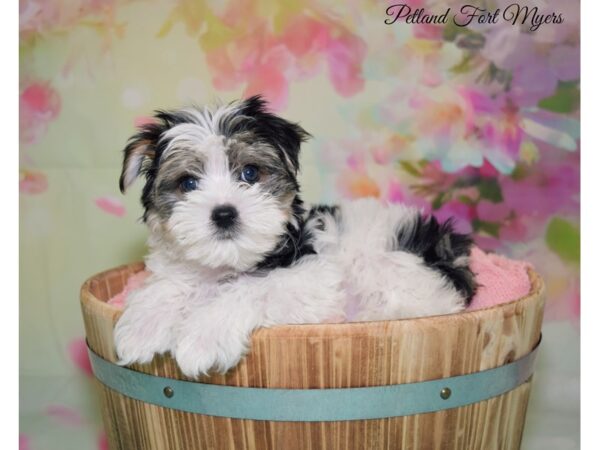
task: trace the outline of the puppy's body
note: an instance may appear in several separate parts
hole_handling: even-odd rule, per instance
[[[171,352],[186,375],[195,376],[213,369],[224,371],[234,366],[245,353],[254,328],[279,324],[394,319],[456,312],[462,310],[474,293],[473,275],[468,268],[469,238],[453,232],[449,224],[441,225],[410,207],[382,205],[374,199],[346,202],[336,207],[318,206],[306,211],[300,199],[297,180],[299,146],[307,134],[299,127],[267,112],[261,99],[256,97],[212,110],[191,109],[157,114],[158,123],[145,126],[126,147],[121,186],[123,190],[143,171],[147,176],[143,193],[144,219],[150,228],[147,268],[152,274],[141,288],[130,295],[115,331],[116,350],[122,363],[149,362],[156,353]]]

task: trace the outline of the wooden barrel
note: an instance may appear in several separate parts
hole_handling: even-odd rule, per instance
[[[544,304],[543,283],[534,271],[530,271],[532,290],[527,297],[487,309],[450,315],[413,319],[342,324],[292,325],[258,330],[253,334],[251,352],[237,367],[225,375],[216,375],[195,380],[202,383],[256,388],[309,389],[357,388],[401,385],[461,376],[466,374],[493,373],[487,369],[507,367],[526,358],[539,343]],[[305,421],[256,420],[216,416],[187,412],[134,399],[108,387],[109,383],[99,383],[102,400],[102,414],[110,446],[112,450],[277,449],[413,449],[417,450],[440,449],[519,449],[531,384],[529,373],[526,380],[503,394],[484,400],[458,407],[417,414],[361,420]],[[81,289],[81,303],[88,344],[93,355],[109,363],[116,361],[113,339],[113,329],[121,311],[105,302],[121,291],[130,275],[144,268],[142,263],[110,269],[87,280]],[[190,381],[178,369],[175,361],[166,356],[157,356],[149,365],[132,365],[129,369],[170,379]]]

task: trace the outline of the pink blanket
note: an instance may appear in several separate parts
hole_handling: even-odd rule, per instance
[[[479,287],[477,293],[468,309],[473,310],[486,308],[494,305],[519,299],[527,295],[531,289],[528,270],[532,266],[525,262],[511,260],[496,254],[487,254],[475,247],[471,255],[471,268],[475,274]],[[141,271],[130,277],[123,291],[110,299],[108,303],[122,309],[126,297],[133,290],[140,286],[149,274],[145,271]]]
[[[509,259],[496,254],[487,254],[478,248],[473,248],[471,255],[471,268],[476,276],[476,280],[479,285],[478,290],[468,309],[473,310],[481,309],[522,298],[530,294],[531,286],[528,271],[532,266],[528,263]]]

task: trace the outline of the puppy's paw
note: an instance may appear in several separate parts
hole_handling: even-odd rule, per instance
[[[218,331],[213,328],[197,330],[196,331],[183,336],[176,345],[175,358],[182,372],[188,377],[196,378],[200,375],[206,375],[212,370],[223,373],[234,367],[247,352],[247,338],[237,335],[235,330]]]
[[[171,325],[165,317],[157,314],[137,314],[134,308],[129,308],[123,314],[117,323],[114,332],[114,336],[115,348],[118,359],[118,364],[123,365],[128,365],[134,363],[149,363],[153,358],[155,354],[161,354],[171,350],[172,338]]]

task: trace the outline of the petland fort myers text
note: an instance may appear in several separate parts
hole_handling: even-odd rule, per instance
[[[537,31],[542,25],[553,24],[561,24],[564,20],[562,14],[558,12],[541,12],[538,7],[524,6],[517,3],[513,3],[503,9],[499,8],[491,10],[468,4],[463,5],[457,11],[448,6],[445,12],[435,13],[427,11],[423,8],[412,8],[406,4],[397,4],[389,6],[386,10],[387,19],[384,24],[391,25],[395,23],[418,24],[447,24],[451,20],[456,26],[461,27],[478,24],[496,24],[503,21],[520,26],[528,26],[530,31]]]

